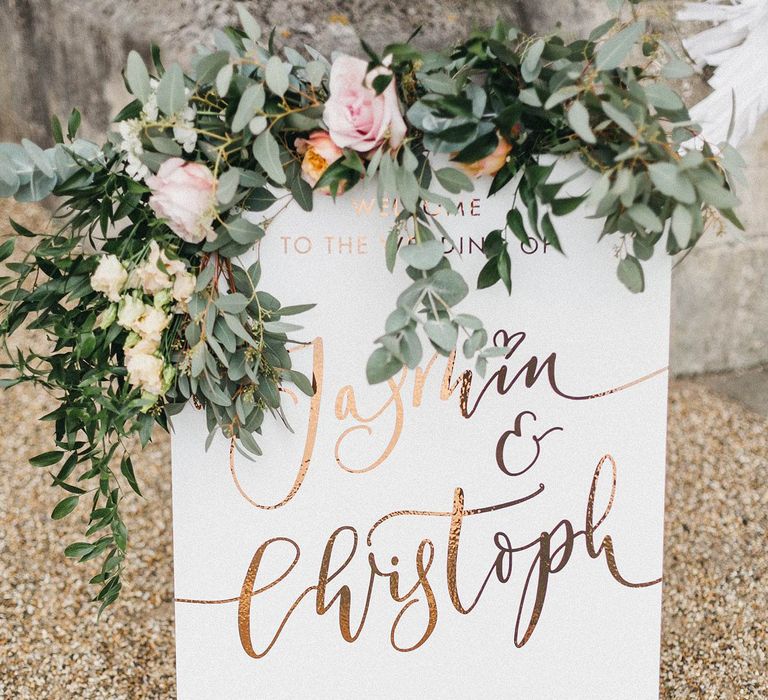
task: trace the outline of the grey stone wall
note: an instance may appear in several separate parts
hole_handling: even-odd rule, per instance
[[[125,103],[126,95],[119,75],[127,52],[133,47],[146,55],[150,39],[162,47],[168,56],[184,60],[211,28],[236,23],[236,12],[232,0],[0,0],[0,140],[16,140],[25,136],[46,144],[50,114],[66,115],[73,106],[83,109],[85,134],[99,140],[113,114]],[[768,361],[768,180],[768,124],[742,148],[749,163],[749,185],[741,191],[747,234],[738,236],[730,226],[722,236],[708,235],[702,246],[675,269],[673,291],[672,367],[678,373],[693,373],[751,366]],[[555,29],[576,36],[608,16],[604,0],[479,0],[389,0],[381,3],[368,0],[249,0],[248,7],[264,26],[276,26],[280,40],[295,46],[307,42],[324,51],[357,51],[359,33],[375,47],[407,38],[415,28],[422,27],[419,41],[426,46],[442,46],[501,15],[529,31],[547,32]],[[674,35],[674,1],[660,0],[649,4],[655,24]],[[702,89],[693,85],[692,97]]]
[[[682,373],[696,373],[754,366],[768,362],[768,118],[764,118],[757,132],[739,147],[748,164],[746,171],[747,184],[740,186],[737,192],[742,202],[739,212],[746,229],[744,234],[728,223],[721,235],[712,232],[706,235],[687,259],[679,262],[673,273],[673,296],[671,360],[673,368]]]

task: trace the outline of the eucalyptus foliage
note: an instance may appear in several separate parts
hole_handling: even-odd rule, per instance
[[[451,239],[425,203],[457,211],[451,198],[475,187],[462,167],[483,160],[505,142],[512,148],[489,188],[510,202],[509,214],[484,239],[487,262],[474,286],[514,285],[508,243],[536,238],[561,251],[556,220],[585,203],[619,244],[618,279],[635,293],[644,290],[642,263],[658,251],[674,254],[695,246],[715,210],[738,225],[730,179],[742,161],[728,144],[694,150],[683,146],[698,133],[680,97],[663,79],[685,77],[689,67],[640,22],[603,24],[586,39],[567,43],[557,35],[529,36],[501,21],[447,51],[421,51],[410,42],[389,45],[379,54],[363,43],[378,94],[394,80],[409,129],[405,141],[393,150],[385,143],[366,155],[349,149],[326,170],[313,189],[303,177],[296,139],[322,128],[331,62],[309,46],[304,53],[279,45],[241,8],[242,27],[213,32],[213,48],[200,48],[189,73],[175,63],[165,68],[154,46],[150,66],[135,52],[130,53],[123,78],[134,99],[115,118],[115,132],[102,147],[76,137],[80,116],[75,110],[65,128],[54,118],[55,147],[44,150],[30,142],[0,145],[0,195],[34,202],[54,193],[60,200],[60,227],[54,233],[34,233],[13,222],[15,233],[31,241],[24,261],[6,263],[11,274],[0,280],[4,340],[25,324],[50,340],[47,350],[15,350],[4,367],[15,372],[4,386],[30,381],[50,391],[54,408],[44,419],[53,423],[56,449],[32,459],[67,494],[52,513],[62,519],[85,501],[91,513],[85,539],[66,548],[68,557],[102,562],[93,580],[103,609],[119,595],[129,532],[118,508],[125,490],[141,491],[131,460],[131,437],[146,445],[156,424],[167,430],[169,417],[191,400],[206,411],[211,440],[219,429],[246,455],[262,454],[258,436],[267,413],[281,418],[281,383],[290,382],[311,396],[312,381],[292,368],[288,349],[300,327],[285,319],[312,306],[285,307],[260,286],[260,262],[244,270],[237,257],[254,247],[291,201],[309,212],[318,189],[339,197],[361,180],[375,178],[379,204],[397,197],[402,206],[385,246],[385,263],[390,272],[400,263],[407,280],[366,367],[370,383],[383,382],[405,367],[417,367],[427,349],[448,356],[459,345],[483,373],[488,358],[506,349],[491,347],[481,319],[456,309],[471,287],[451,265],[443,244]],[[91,278],[102,255],[114,255],[128,266],[147,260],[152,242],[196,276],[195,291],[184,310],[171,316],[158,351],[165,363],[163,392],[151,396],[128,382],[125,355],[131,333],[115,322],[116,304],[92,288]],[[150,190],[142,179],[175,156],[207,165],[215,179],[215,238],[196,244],[183,241],[148,206]],[[563,196],[563,182],[553,182],[551,156],[573,156],[600,176],[588,194]],[[167,311],[169,300],[135,293],[141,302]],[[450,164],[436,168],[430,154],[448,154]],[[3,260],[13,254],[13,240],[0,246]]]

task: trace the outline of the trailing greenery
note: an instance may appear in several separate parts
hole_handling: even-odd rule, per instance
[[[242,27],[213,32],[214,48],[201,48],[188,74],[176,63],[165,68],[154,46],[150,67],[133,51],[123,77],[134,99],[115,118],[115,129],[102,147],[76,137],[80,116],[75,110],[65,128],[54,118],[55,147],[44,150],[28,141],[0,145],[0,195],[32,202],[53,194],[60,198],[59,228],[51,234],[32,232],[13,222],[15,233],[31,240],[24,261],[6,263],[11,274],[0,279],[3,342],[25,325],[51,341],[46,350],[11,350],[4,387],[30,381],[48,390],[56,407],[42,419],[54,423],[56,449],[33,459],[67,495],[54,509],[53,518],[63,518],[85,501],[91,509],[86,539],[66,548],[68,557],[102,562],[94,579],[102,609],[118,598],[129,537],[119,506],[125,489],[141,492],[130,456],[134,435],[145,446],[155,425],[168,429],[168,418],[191,400],[206,411],[211,440],[219,429],[247,456],[262,454],[257,436],[268,412],[282,420],[280,386],[289,381],[311,396],[311,380],[292,369],[288,349],[300,327],[285,319],[312,306],[285,307],[260,286],[260,262],[245,269],[237,260],[269,232],[270,224],[292,204],[311,211],[314,196],[341,196],[360,181],[376,178],[378,202],[396,198],[403,205],[386,242],[385,264],[391,273],[400,261],[406,283],[367,364],[370,382],[383,382],[404,367],[417,367],[427,348],[448,356],[458,345],[482,373],[489,358],[506,350],[490,346],[481,319],[456,309],[471,287],[443,253],[450,238],[425,202],[456,212],[452,197],[480,185],[510,201],[509,213],[484,239],[487,262],[474,285],[482,289],[500,283],[510,291],[515,281],[507,245],[534,237],[561,251],[556,220],[584,204],[617,242],[618,277],[633,293],[644,290],[643,262],[659,251],[674,254],[694,247],[715,211],[738,225],[731,179],[742,163],[730,145],[688,147],[697,132],[679,95],[664,80],[688,76],[689,67],[639,21],[605,23],[585,39],[567,43],[559,35],[529,36],[501,21],[445,52],[420,51],[410,40],[376,52],[363,42],[367,60],[361,80],[349,83],[355,63],[330,62],[309,46],[305,54],[276,45],[274,32],[264,38],[256,21],[240,7]],[[600,175],[590,192],[578,197],[562,195],[563,182],[552,182],[553,156],[572,156]],[[363,133],[332,86],[345,81],[372,103],[381,100],[386,118],[377,132]],[[2,260],[13,254],[13,239],[0,246]],[[433,154],[446,154],[450,164],[436,167]]]

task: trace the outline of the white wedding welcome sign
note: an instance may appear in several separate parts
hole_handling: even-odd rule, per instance
[[[261,441],[266,454],[254,463],[234,453],[223,436],[205,453],[205,416],[190,406],[174,420],[173,487],[178,696],[181,700],[314,698],[322,700],[502,698],[592,700],[657,698],[661,591],[670,269],[669,256],[657,255],[645,264],[646,292],[632,295],[616,278],[613,241],[597,242],[602,222],[586,218],[581,209],[556,221],[566,256],[542,245],[512,245],[512,297],[500,286],[472,293],[458,309],[482,317],[496,345],[508,347],[507,356],[491,359],[485,377],[472,370],[462,357],[425,356],[421,366],[380,385],[367,385],[364,366],[405,278],[401,264],[393,276],[382,275],[384,242],[398,203],[379,211],[371,185],[357,187],[335,203],[318,197],[311,214],[292,206],[274,221],[259,249],[265,272],[261,285],[288,305],[318,300],[298,335],[309,343],[294,350],[295,365],[315,378],[315,397],[289,394],[287,412],[293,434],[275,420]],[[484,198],[482,182],[477,193],[461,198],[457,214],[438,214],[453,239],[452,264],[473,280],[483,263],[482,236],[503,224],[508,198]],[[566,186],[574,194],[583,192],[591,180],[586,175]]]

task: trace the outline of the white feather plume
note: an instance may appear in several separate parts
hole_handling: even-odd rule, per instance
[[[688,2],[678,14],[678,20],[710,21],[715,25],[683,41],[684,46],[698,66],[708,65],[716,68],[709,82],[714,91],[691,109],[691,117],[703,127],[702,136],[708,142],[718,144],[726,140],[735,106],[734,127],[730,142],[735,145],[753,132],[759,119],[768,109],[768,0],[733,0],[727,3],[716,0],[706,0],[702,2]]]

